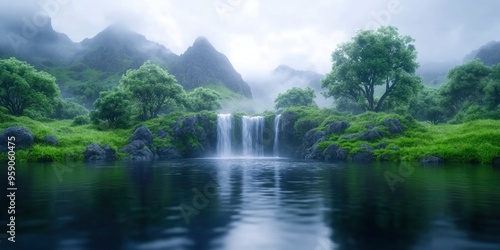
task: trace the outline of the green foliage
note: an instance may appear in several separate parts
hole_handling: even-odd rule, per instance
[[[317,106],[313,99],[317,97],[316,96],[313,88],[308,87],[303,89],[298,87],[294,87],[288,90],[284,93],[280,93],[274,101],[276,109],[286,108],[298,106]]]
[[[446,110],[443,106],[439,90],[431,89],[424,89],[411,99],[408,109],[410,115],[411,115],[416,119],[420,121],[429,121],[434,124],[443,123],[446,119]]]
[[[106,121],[109,128],[122,128],[126,127],[129,123],[132,113],[133,106],[132,105],[130,94],[121,90],[110,92],[109,91],[101,92],[101,97],[94,102],[95,110],[91,112],[91,118],[94,124],[98,124],[100,120]]]
[[[90,124],[90,117],[87,115],[79,115],[74,118],[72,124],[70,125],[74,126],[77,126]]]
[[[59,89],[55,82],[55,78],[47,73],[42,71],[38,71],[30,65],[25,62],[20,61],[14,58],[0,60],[0,105],[8,109],[9,113],[16,116],[22,116],[25,110],[29,108],[38,112],[46,114],[50,114],[55,101],[60,94]]]
[[[24,117],[16,117],[8,115],[0,115],[0,131],[12,126],[17,126],[22,125],[31,131],[35,138],[35,145],[28,149],[23,149],[16,152],[17,159],[24,162],[29,161],[53,161],[57,162],[76,161],[83,161],[83,153],[86,147],[92,143],[97,143],[109,146],[116,150],[124,147],[127,143],[127,139],[133,131],[129,130],[117,129],[105,131],[99,131],[95,129],[91,125],[77,126],[72,126],[72,120],[66,120],[39,121]],[[57,146],[41,143],[44,137],[50,135],[55,136],[58,140]],[[0,161],[5,160],[7,155],[5,154],[0,154]]]
[[[219,103],[220,95],[215,91],[211,89],[203,87],[198,87],[192,91],[187,94],[187,104],[189,111],[197,112],[205,110],[210,111],[216,110],[221,108],[221,104]]]
[[[129,70],[121,79],[121,85],[125,90],[130,92],[135,100],[139,103],[140,109],[140,116],[145,120],[157,117],[164,106],[170,102],[177,104],[183,103],[186,100],[183,100],[185,95],[183,87],[179,85],[174,77],[158,66],[147,60],[138,70]]]
[[[406,103],[410,96],[416,93],[421,87],[420,79],[414,75],[418,65],[416,61],[417,53],[413,44],[414,40],[410,37],[400,35],[396,27],[382,27],[375,31],[369,30],[361,31],[349,42],[341,44],[332,54],[333,65],[332,70],[322,81],[322,87],[329,88],[324,97],[332,97],[341,102],[343,107],[355,106],[362,110],[379,112],[398,105]],[[380,97],[376,96],[376,86],[384,89]]]
[[[55,104],[54,111],[51,117],[57,119],[72,119],[76,117],[76,116],[80,116],[88,114],[89,112],[85,107],[72,101],[63,99],[59,99],[54,102],[56,103]]]

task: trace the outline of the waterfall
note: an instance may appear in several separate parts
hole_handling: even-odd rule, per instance
[[[246,116],[242,116],[242,140],[243,156],[264,156],[263,147],[264,122],[264,117],[260,116],[252,117]]]
[[[278,157],[279,155],[279,129],[281,117],[281,114],[280,114],[276,116],[274,120],[274,132],[275,132],[274,136],[273,151],[275,157]]]
[[[233,123],[232,125],[233,116],[230,114],[218,114],[217,117],[217,152],[219,156],[226,157],[232,155],[232,141]]]

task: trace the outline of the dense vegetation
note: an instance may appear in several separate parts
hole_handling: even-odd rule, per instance
[[[402,122],[405,129],[404,134],[396,136],[385,136],[373,141],[363,141],[339,135],[327,134],[327,138],[319,144],[321,151],[334,144],[354,153],[365,145],[373,148],[377,159],[413,161],[428,156],[438,155],[445,160],[461,162],[489,162],[500,155],[500,93],[500,65],[486,66],[480,61],[470,61],[451,70],[448,75],[448,82],[438,89],[424,87],[415,73],[417,53],[411,37],[400,35],[395,27],[383,27],[374,31],[361,31],[349,42],[340,45],[332,55],[333,66],[331,72],[323,79],[324,96],[335,98],[335,107],[327,109],[318,109],[314,101],[315,95],[313,88],[293,88],[276,96],[275,107],[280,113],[291,112],[298,116],[294,128],[303,136],[310,130],[325,131],[328,124],[337,121],[351,122],[346,134],[360,134],[371,128],[376,128],[382,133],[389,134],[381,123],[388,118],[395,118]],[[82,160],[82,152],[87,145],[94,142],[109,145],[116,150],[122,148],[127,142],[128,137],[138,125],[144,124],[155,133],[164,132],[162,139],[155,139],[158,146],[174,147],[184,152],[203,144],[189,132],[182,132],[183,126],[187,126],[195,132],[204,130],[196,122],[198,118],[210,126],[215,122],[214,111],[226,108],[229,102],[242,102],[242,96],[235,93],[219,82],[214,82],[188,91],[161,65],[148,60],[138,68],[129,70],[117,80],[120,84],[106,90],[99,88],[98,84],[85,86],[93,90],[90,95],[98,94],[97,100],[93,103],[91,112],[69,99],[63,99],[54,77],[14,58],[0,60],[0,130],[15,125],[26,126],[35,136],[35,146],[18,153],[27,160]],[[56,136],[60,142],[56,145],[48,144],[43,139],[48,135]],[[180,133],[185,141],[174,141],[172,133]],[[275,115],[277,111],[269,111],[264,114],[269,118]],[[197,42],[208,46],[205,40]]]

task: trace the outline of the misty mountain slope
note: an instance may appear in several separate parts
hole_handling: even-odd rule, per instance
[[[75,60],[83,63],[89,67],[96,70],[112,72],[124,72],[129,69],[135,69],[141,66],[146,60],[150,60],[165,67],[169,67],[177,61],[178,56],[173,53],[162,45],[148,40],[143,36],[128,29],[123,26],[115,24],[107,28],[90,39],[86,39],[81,42],[82,51],[75,56]]]
[[[52,27],[51,21],[48,17],[45,26],[37,26],[26,19],[22,20],[21,17],[8,15],[0,15],[0,48],[0,55],[4,58],[14,56],[20,59],[28,61],[36,66],[52,66],[58,64],[68,63],[70,59],[79,49],[79,45],[71,41],[67,35],[55,31]]]
[[[475,59],[480,59],[485,65],[490,66],[500,63],[500,42],[494,41],[493,41],[473,51],[470,54],[465,57],[464,61],[467,61]]]
[[[180,56],[178,63],[173,66],[169,71],[169,72],[175,76],[179,83],[189,90],[202,86],[221,84],[234,92],[250,98],[253,96],[249,86],[242,78],[240,74],[236,71],[227,57],[215,49],[205,37],[198,37],[192,46],[187,49],[185,53]]]
[[[305,87],[311,87],[317,91],[321,91],[321,79],[325,77],[324,75],[312,71],[308,71],[298,70],[286,65],[281,65],[274,69],[272,73],[274,76],[282,78],[286,82],[291,81],[295,81],[297,85]]]

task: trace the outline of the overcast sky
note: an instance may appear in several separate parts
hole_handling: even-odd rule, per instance
[[[397,26],[402,34],[409,35],[415,38],[420,62],[461,60],[470,51],[492,40],[500,40],[500,1],[494,0],[473,1],[459,0],[319,0],[312,1],[300,0],[293,1],[275,0],[172,0],[168,1],[148,0],[37,0],[38,5],[58,1],[60,5],[53,17],[53,26],[56,31],[66,33],[72,40],[77,42],[95,35],[106,27],[116,22],[125,22],[135,31],[144,35],[149,39],[160,43],[178,54],[183,53],[199,35],[207,37],[216,48],[227,56],[239,72],[246,78],[259,73],[268,72],[281,64],[286,64],[298,69],[327,73],[331,68],[330,55],[339,43],[347,41],[361,28],[370,28],[379,24],[388,24]]]

